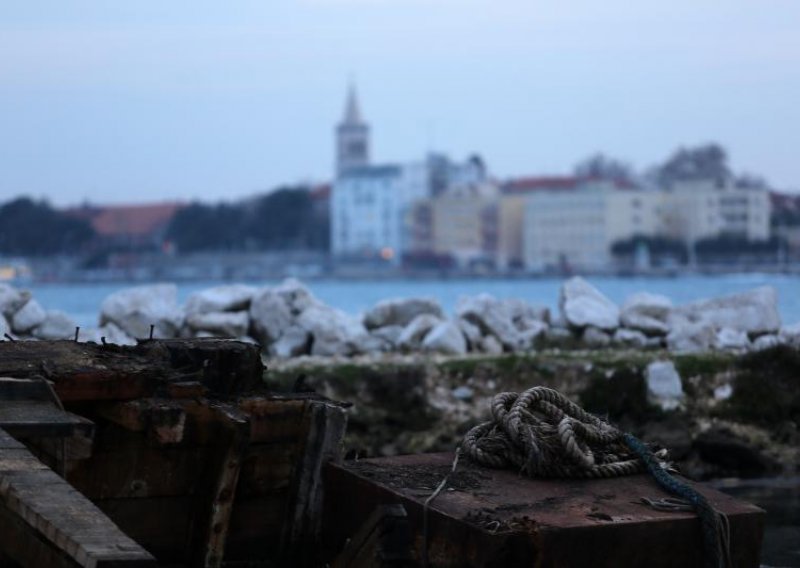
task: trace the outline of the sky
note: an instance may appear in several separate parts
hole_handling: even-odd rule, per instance
[[[432,149],[459,158],[478,152],[497,177],[568,173],[580,159],[599,151],[643,169],[665,159],[676,147],[718,141],[728,149],[734,170],[764,175],[778,189],[800,191],[800,2],[792,0],[673,0],[666,2],[606,0],[264,0],[220,2],[211,0],[129,1],[41,0],[34,2],[3,2],[0,8],[0,201],[22,194],[46,198],[56,205],[174,200],[236,200],[288,183],[329,180],[333,170],[333,127],[342,115],[348,80],[356,81],[363,114],[372,127],[372,151],[375,162],[413,162]]]

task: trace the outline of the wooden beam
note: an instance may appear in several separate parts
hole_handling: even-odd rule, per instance
[[[4,431],[0,428],[0,545],[6,555],[25,566],[32,565],[43,568],[51,566],[81,566],[89,568],[155,567],[155,559],[126,535],[92,503],[36,458]],[[43,563],[30,564],[32,557]],[[26,548],[20,548],[19,542],[26,542]],[[62,560],[66,556],[70,562]]]

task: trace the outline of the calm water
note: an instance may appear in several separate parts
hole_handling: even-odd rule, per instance
[[[511,280],[443,280],[339,281],[313,281],[308,284],[315,295],[326,303],[354,314],[362,312],[380,300],[393,297],[427,296],[438,299],[448,311],[452,310],[459,296],[486,292],[500,298],[516,297],[556,309],[561,279]],[[780,312],[785,323],[800,322],[800,276],[747,274],[719,276],[689,276],[677,278],[627,278],[597,277],[590,280],[613,300],[619,303],[632,293],[643,291],[663,294],[680,303],[742,291],[765,284],[773,286],[778,290]],[[96,326],[100,303],[107,295],[127,285],[121,284],[47,284],[38,283],[27,286],[45,308],[66,310],[81,326]],[[218,284],[213,282],[194,282],[178,284],[180,302],[184,301],[191,293]],[[250,282],[257,285],[268,284],[272,282]]]

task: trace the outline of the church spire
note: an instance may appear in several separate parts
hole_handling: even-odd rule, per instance
[[[343,122],[343,124],[354,125],[358,125],[362,124],[362,120],[355,85],[351,82],[349,86]]]
[[[355,87],[351,80],[348,90],[343,119],[336,129],[336,166],[337,176],[351,169],[369,165],[370,160],[369,143],[369,125],[362,119]]]

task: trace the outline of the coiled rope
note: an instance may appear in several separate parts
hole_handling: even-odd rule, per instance
[[[709,568],[726,568],[731,567],[729,529],[727,518],[712,507],[704,497],[688,485],[673,477],[667,470],[666,451],[654,453],[643,442],[584,410],[558,391],[544,387],[534,387],[521,393],[497,393],[491,404],[492,420],[477,425],[466,434],[456,454],[451,474],[454,470],[462,453],[475,462],[492,468],[513,468],[531,477],[550,478],[604,478],[621,476],[648,471],[661,487],[681,499],[646,501],[659,510],[686,510],[689,506],[699,515],[703,531],[705,565]],[[425,503],[424,514],[447,483],[449,473]],[[423,557],[427,561],[427,549]]]

